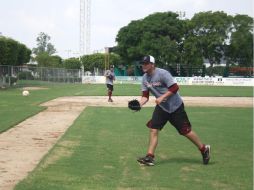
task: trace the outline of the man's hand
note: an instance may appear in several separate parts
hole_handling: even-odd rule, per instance
[[[167,99],[162,96],[158,97],[155,101],[155,102],[158,106],[160,103],[167,101],[165,100]]]

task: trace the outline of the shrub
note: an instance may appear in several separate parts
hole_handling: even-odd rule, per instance
[[[20,72],[18,75],[18,79],[21,80],[34,80],[34,77],[31,72],[27,71],[22,71],[24,72]]]

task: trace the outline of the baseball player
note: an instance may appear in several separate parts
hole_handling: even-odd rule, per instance
[[[106,84],[108,91],[108,102],[113,102],[112,98],[110,97],[112,97],[113,87],[113,81],[115,80],[114,67],[112,66],[110,66],[110,70],[107,70],[105,73],[106,80]]]
[[[184,136],[188,138],[200,151],[203,159],[203,164],[208,164],[210,157],[210,145],[203,144],[198,136],[192,129],[191,124],[185,111],[183,101],[178,92],[179,87],[169,72],[163,69],[155,67],[155,60],[153,56],[148,55],[143,58],[142,63],[142,68],[145,74],[143,75],[142,84],[142,96],[140,102],[139,102],[141,106],[145,104],[149,99],[149,92],[153,94],[156,98],[155,102],[156,106],[153,113],[152,118],[147,124],[147,126],[150,130],[150,137],[149,144],[146,156],[139,158],[137,161],[142,164],[149,166],[153,166],[155,158],[155,152],[158,142],[158,135],[160,130],[162,130],[165,125],[168,121],[175,127],[179,134]]]

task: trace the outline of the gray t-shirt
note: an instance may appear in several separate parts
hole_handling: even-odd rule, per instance
[[[149,90],[155,97],[159,97],[165,93],[167,92],[169,87],[176,83],[176,82],[172,76],[169,72],[163,69],[157,68],[155,68],[155,70],[153,74],[151,76],[146,73],[143,75],[142,82],[142,91],[147,91]],[[169,113],[171,113],[175,111],[183,102],[178,92],[168,97],[166,101],[161,103],[159,106],[165,111]]]
[[[115,77],[115,75],[113,71],[109,70],[108,69],[105,73],[106,80],[106,84],[108,84],[113,85],[113,81]]]

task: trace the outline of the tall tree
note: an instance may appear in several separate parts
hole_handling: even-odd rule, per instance
[[[93,71],[95,67],[96,68],[100,68],[98,69],[103,70],[105,69],[105,59],[108,58],[109,58],[109,64],[112,65],[116,66],[122,64],[122,61],[119,55],[114,53],[110,53],[108,56],[110,57],[106,57],[105,54],[99,53],[94,53],[96,54],[86,55],[81,57],[82,64],[83,64],[85,72],[86,71]]]
[[[80,69],[81,67],[81,63],[79,59],[80,58],[69,58],[65,60],[64,59],[63,65],[65,69]]]
[[[7,62],[6,58],[7,52],[7,41],[5,37],[0,36],[0,65],[5,65],[7,64],[6,60]]]
[[[36,55],[38,55],[42,53],[48,53],[46,54],[51,55],[55,53],[56,53],[56,49],[54,47],[54,45],[53,45],[49,42],[51,38],[50,36],[42,32],[41,32],[37,38],[36,37],[37,44],[37,48],[33,48],[33,53]]]
[[[142,36],[143,34],[142,21],[138,20],[139,21],[133,21],[125,27],[121,28],[117,35],[116,40],[118,43],[117,47],[117,51],[122,58],[127,62],[134,60],[139,58],[141,53],[140,50],[139,45],[141,42]]]
[[[14,65],[16,66],[24,64],[29,62],[31,53],[31,50],[24,45],[25,44],[20,43],[17,41],[10,38],[2,37],[0,37],[0,65]]]
[[[147,54],[151,54],[157,58],[157,64],[162,65],[166,63],[174,63],[179,62],[180,58],[179,46],[181,43],[185,28],[184,27],[184,22],[178,18],[179,16],[178,14],[171,12],[167,12],[165,13],[157,13],[150,15],[145,18],[141,20],[133,21],[128,25],[120,29],[116,37],[118,54],[123,57],[124,61],[128,63],[129,61],[134,60],[139,60],[143,55]]]
[[[58,56],[50,56],[48,53],[44,52],[45,53],[40,53],[40,54],[36,56],[35,60],[38,62],[38,66],[43,67],[51,67],[58,68],[63,66],[62,63],[62,58]]]
[[[6,62],[7,65],[18,65],[18,56],[19,52],[18,47],[19,46],[18,42],[12,39],[8,39],[7,42],[7,47]]]
[[[220,64],[220,62],[224,54],[225,46],[229,38],[229,35],[228,35],[232,25],[232,19],[230,15],[229,17],[226,13],[217,11],[218,12],[214,12],[208,11],[210,12],[203,12],[193,15],[195,16],[191,19],[192,33],[194,37],[195,35],[197,42],[197,46],[202,53],[202,56],[206,59],[208,59],[211,66],[212,68],[215,63]]]
[[[23,63],[28,63],[30,61],[31,51],[31,50],[27,48],[24,44],[20,44],[19,42],[18,47],[18,51],[19,49],[17,60],[17,64],[20,65],[25,64]]]
[[[236,15],[233,19],[233,26],[230,40],[230,44],[228,46],[226,53],[228,59],[232,62],[238,63],[241,66],[253,66],[253,18],[250,17],[246,15]]]
[[[188,67],[186,68],[191,68],[196,66],[200,66],[199,67],[203,65],[203,58],[202,53],[199,49],[199,46],[198,41],[195,36],[188,36],[184,41],[182,55],[182,63],[183,63]],[[186,74],[189,76],[189,73]]]

